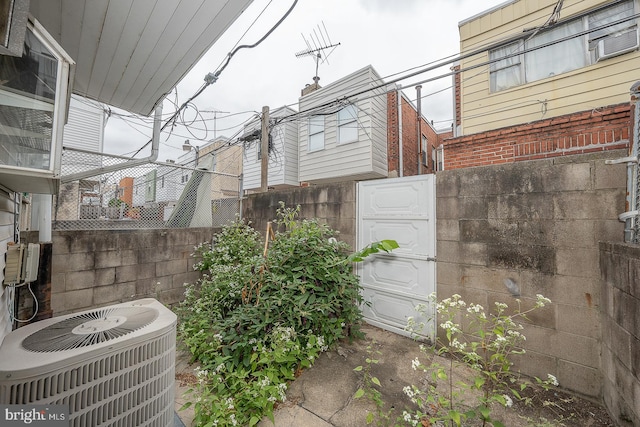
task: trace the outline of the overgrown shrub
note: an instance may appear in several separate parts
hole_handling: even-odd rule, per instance
[[[297,370],[311,365],[318,355],[343,336],[357,334],[361,314],[359,307],[362,302],[358,278],[354,275],[348,245],[335,239],[336,232],[316,220],[298,220],[299,208],[287,208],[281,203],[276,222],[276,233],[265,258],[259,234],[248,225],[240,221],[224,227],[212,246],[204,245],[196,249],[203,260],[195,266],[206,274],[201,282],[187,287],[184,301],[178,309],[180,321],[179,336],[202,367],[192,401],[196,410],[197,425],[254,425],[266,414],[271,415],[275,401],[285,399],[286,381],[293,379]],[[398,246],[395,242],[385,241],[371,246],[356,254],[356,260],[379,250],[388,251]]]

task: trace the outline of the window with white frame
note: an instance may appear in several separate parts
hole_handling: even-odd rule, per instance
[[[62,144],[56,138],[62,134],[58,131],[64,124],[65,111],[60,111],[60,99],[66,98],[66,90],[62,93],[68,82],[68,67],[65,54],[56,48],[52,37],[29,21],[25,35],[23,55],[19,57],[0,55],[0,165],[48,171],[54,169],[55,144]]]
[[[357,121],[358,113],[356,105],[348,105],[337,112],[338,122],[338,143],[341,144],[358,141],[358,123]]]
[[[324,116],[312,116],[309,118],[308,129],[309,136],[308,141],[308,151],[311,152],[316,151],[323,150],[325,142],[324,140],[325,124],[325,120]]]
[[[428,166],[428,158],[429,160],[428,153],[428,138],[423,133],[421,140],[421,151],[422,155],[421,160],[422,164]]]
[[[440,171],[444,170],[444,149],[443,145],[441,145],[437,148],[436,153],[436,168],[434,168],[438,171]]]
[[[539,32],[532,37],[517,40],[489,51],[489,59],[493,61],[490,66],[490,92],[497,92],[527,83],[551,77],[593,64],[601,60],[637,49],[639,45],[637,19],[624,19],[634,15],[634,0],[622,1],[544,30]],[[572,37],[572,35],[587,31],[585,35]]]

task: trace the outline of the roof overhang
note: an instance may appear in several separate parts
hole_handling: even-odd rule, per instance
[[[30,0],[29,12],[38,20],[76,62],[73,90],[76,94],[138,114],[149,115],[157,104],[187,73],[253,0],[189,0],[173,1],[151,0]]]

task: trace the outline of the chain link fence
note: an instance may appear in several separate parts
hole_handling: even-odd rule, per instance
[[[132,229],[203,227],[218,227],[237,218],[241,209],[241,175],[237,175],[211,171],[212,166],[198,162],[198,169],[193,168],[195,161],[183,165],[172,163],[146,163],[116,156],[86,152],[80,150],[64,149],[61,169],[62,181],[59,193],[54,199],[53,230]]]

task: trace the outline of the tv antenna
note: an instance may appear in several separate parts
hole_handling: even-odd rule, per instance
[[[297,58],[308,56],[312,56],[316,64],[314,81],[317,84],[320,79],[318,76],[319,63],[329,63],[328,60],[329,57],[340,43],[333,43],[330,38],[324,22],[322,20],[322,28],[318,23],[316,32],[316,28],[314,28],[308,39],[302,34],[301,35],[307,47],[308,48],[295,54]],[[330,50],[327,54],[323,54],[325,50]]]

